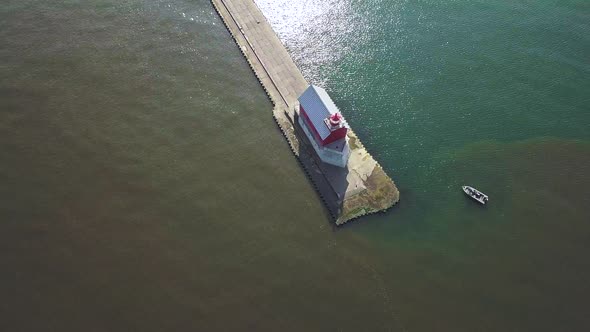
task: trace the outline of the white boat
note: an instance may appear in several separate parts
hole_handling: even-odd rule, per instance
[[[470,186],[462,186],[464,193],[475,200],[484,205],[488,202],[488,198],[489,199],[487,195],[474,188]]]

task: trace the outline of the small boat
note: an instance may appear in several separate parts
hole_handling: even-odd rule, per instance
[[[475,200],[484,205],[488,202],[488,196],[476,189],[470,186],[462,186],[464,193]]]

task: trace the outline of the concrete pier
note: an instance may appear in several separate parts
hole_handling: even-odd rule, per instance
[[[297,123],[298,98],[309,85],[266,19],[253,0],[212,0],[212,3],[239,47],[274,105],[273,114],[274,118],[287,140],[293,152],[300,162],[337,225],[367,214],[383,211],[389,208],[399,201],[399,192],[394,183],[366,150],[352,130],[347,131],[350,140],[351,154],[347,167],[341,168],[320,162],[306,136]]]

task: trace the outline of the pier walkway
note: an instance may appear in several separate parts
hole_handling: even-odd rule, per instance
[[[352,130],[348,133],[351,149],[351,154],[346,169],[328,165],[319,161],[309,142],[297,123],[298,98],[309,85],[266,19],[253,0],[211,0],[214,6],[274,105],[273,115],[291,148],[306,172],[337,225],[367,214],[386,210],[399,201],[399,192],[393,182],[363,146]]]
[[[292,109],[297,103],[297,99],[309,85],[293,61],[285,48],[253,0],[213,0],[214,5],[253,69],[256,75],[264,87],[277,108]]]

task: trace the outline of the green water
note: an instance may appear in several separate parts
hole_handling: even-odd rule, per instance
[[[398,184],[403,199],[393,210],[335,229],[270,116],[271,105],[208,0],[51,1],[9,1],[0,8],[0,292],[0,331],[223,331],[234,330],[355,331],[581,331],[589,330],[590,266],[589,180],[590,164],[590,23],[590,5],[585,1],[331,1],[256,0],[309,81],[326,87],[368,149]],[[468,182],[490,195],[490,204],[483,208],[465,198],[458,187]]]

